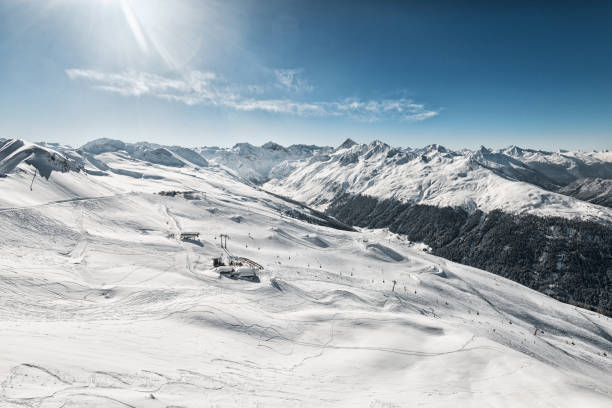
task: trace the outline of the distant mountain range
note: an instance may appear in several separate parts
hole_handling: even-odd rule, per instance
[[[511,146],[505,149],[492,150],[483,146],[475,151],[465,149],[456,152],[434,143],[423,148],[396,148],[379,141],[368,144],[358,144],[349,139],[337,147],[298,144],[287,147],[271,142],[258,146],[240,142],[231,148],[208,147],[188,148],[177,146],[165,146],[146,142],[128,143],[111,139],[97,139],[77,148],[51,143],[40,142],[36,146],[62,153],[89,173],[115,171],[96,158],[97,154],[114,153],[130,159],[174,167],[213,165],[222,168],[237,177],[324,208],[342,193],[361,194],[381,198],[393,198],[406,202],[463,208],[468,211],[501,209],[513,213],[528,213],[608,220],[609,215],[596,207],[584,206],[582,201],[610,207],[610,181],[612,177],[612,152],[548,152]],[[6,169],[0,167],[0,173],[10,171],[10,165]],[[562,196],[578,198],[578,202]]]

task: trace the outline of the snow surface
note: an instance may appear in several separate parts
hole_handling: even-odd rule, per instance
[[[89,174],[79,171],[53,172],[48,179],[37,179],[29,190],[32,166],[24,162],[0,181],[0,346],[0,407],[44,407],[361,406],[476,406],[609,407],[612,403],[612,321],[605,316],[564,304],[506,279],[430,255],[403,237],[383,230],[342,231],[308,223],[283,215],[282,208],[293,205],[242,182],[218,167],[171,167],[139,160],[109,150],[95,157],[120,172]],[[218,234],[228,233],[230,250],[264,265],[260,283],[220,278],[212,272],[211,258],[220,254]],[[162,190],[201,190],[198,200],[153,194]],[[200,231],[200,244],[176,240],[181,231]]]

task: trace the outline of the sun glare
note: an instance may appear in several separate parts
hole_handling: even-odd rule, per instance
[[[139,22],[133,13],[132,8],[128,0],[121,0],[121,8],[126,20],[133,35],[139,47],[144,54],[148,53],[148,46],[147,41],[143,33]]]
[[[209,20],[210,13],[194,13],[194,4],[186,1],[136,0],[98,0],[85,2],[65,0],[56,0],[51,3],[54,8],[61,8],[69,11],[75,28],[74,41],[84,43],[83,53],[94,53],[102,61],[111,64],[122,63],[136,63],[164,70],[183,70],[201,50],[203,34],[217,30],[218,25]],[[197,9],[208,7],[208,3],[200,4]]]

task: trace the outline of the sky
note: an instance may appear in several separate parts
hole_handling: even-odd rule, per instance
[[[77,146],[99,137],[190,146],[230,146],[238,142],[337,145],[348,137],[363,143],[378,139],[395,146],[420,147],[435,142],[455,149],[517,145],[533,149],[612,149],[612,1],[320,1],[264,0],[260,1],[122,0],[0,0],[0,137],[50,141]]]

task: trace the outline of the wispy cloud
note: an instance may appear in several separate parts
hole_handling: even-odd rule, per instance
[[[167,77],[145,72],[129,71],[117,73],[109,73],[92,70],[70,69],[65,71],[70,79],[90,82],[95,89],[130,97],[149,96],[190,105],[218,106],[240,111],[260,111],[305,116],[342,116],[357,120],[372,122],[382,120],[401,120],[420,121],[439,115],[439,110],[430,109],[407,98],[375,100],[362,100],[354,98],[347,98],[335,101],[300,101],[289,98],[266,98],[263,89],[257,86],[240,86],[229,82],[212,72],[193,71],[185,75],[174,77]],[[300,90],[301,79],[283,69],[283,74],[276,73],[278,81],[289,90]]]
[[[279,69],[274,71],[277,81],[277,86],[284,89],[297,92],[309,92],[313,90],[313,86],[311,85],[301,77],[302,73],[302,69]]]
[[[361,120],[371,121],[375,121],[381,118],[392,118],[416,121],[420,121],[439,115],[439,110],[426,109],[425,105],[416,103],[412,100],[407,98],[374,100],[363,101],[355,98],[347,98],[342,101],[329,104],[332,108],[330,110]]]

